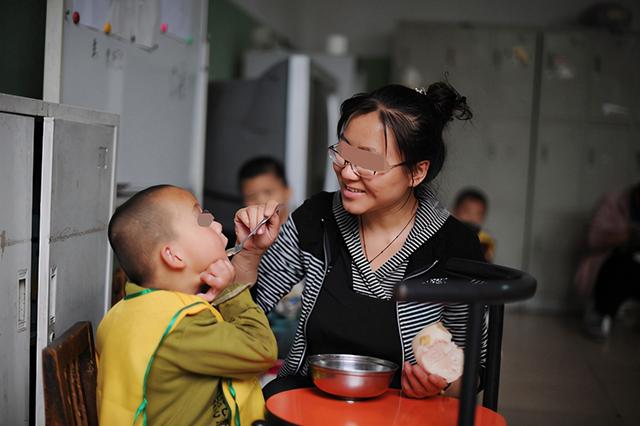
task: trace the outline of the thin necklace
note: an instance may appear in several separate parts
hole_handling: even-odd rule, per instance
[[[391,242],[384,247],[375,257],[367,261],[371,264],[372,263],[399,238],[415,217],[413,212],[409,220]],[[362,237],[363,246],[365,258],[368,258],[366,245],[365,234],[363,224],[361,219],[360,222],[360,226]],[[417,200],[416,203],[417,205]]]

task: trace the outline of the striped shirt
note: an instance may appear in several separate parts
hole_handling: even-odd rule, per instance
[[[255,293],[258,305],[268,312],[303,276],[306,281],[300,319],[293,343],[280,374],[308,374],[305,356],[307,347],[306,324],[322,286],[328,265],[327,259],[310,249],[306,250],[300,243],[300,232],[315,233],[307,222],[301,223],[299,228],[295,218],[303,216],[295,211],[283,226],[277,240],[261,259]],[[351,258],[352,284],[353,290],[362,295],[388,300],[392,297],[395,286],[405,278],[410,256],[439,231],[449,217],[449,212],[443,208],[427,188],[416,192],[419,203],[414,224],[402,248],[379,268],[373,272],[363,250],[359,232],[358,217],[350,214],[343,208],[339,192],[333,193],[331,210]],[[464,304],[450,304],[446,305],[433,303],[397,302],[396,306],[397,318],[403,361],[416,363],[412,348],[413,337],[426,325],[439,321],[451,332],[454,342],[464,348],[468,306]],[[486,320],[482,332],[482,346],[481,361],[484,365],[487,337]],[[429,279],[429,285],[446,285],[446,278]],[[431,265],[421,265],[420,274],[435,266],[441,260],[435,259]],[[305,210],[304,204],[299,210]],[[317,233],[320,240],[322,234]],[[307,214],[313,215],[313,210]]]

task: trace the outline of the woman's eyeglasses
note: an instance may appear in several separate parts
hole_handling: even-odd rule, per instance
[[[374,170],[363,167],[355,164],[347,160],[340,154],[339,149],[339,143],[332,145],[328,148],[328,154],[332,161],[337,167],[342,168],[346,167],[348,165],[350,166],[352,171],[358,176],[364,178],[369,178],[386,173],[394,168],[405,164],[405,162],[397,163],[399,164],[392,165],[387,168],[383,170]]]

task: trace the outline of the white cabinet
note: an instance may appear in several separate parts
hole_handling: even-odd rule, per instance
[[[44,424],[41,352],[44,347],[76,322],[90,320],[95,328],[110,305],[111,253],[107,239],[107,226],[112,211],[115,192],[114,165],[119,116],[0,94],[0,273],[2,292],[0,306],[0,425]],[[35,398],[36,419],[29,419],[28,409],[31,396]],[[35,371],[30,371],[29,359],[36,358]],[[35,388],[30,388],[28,379],[34,375]],[[31,343],[30,335],[35,336],[35,344]]]
[[[111,212],[114,128],[109,126],[81,123],[60,119],[46,118],[44,124],[46,137],[43,161],[50,160],[50,167],[43,168],[43,191],[50,192],[49,215],[42,215],[42,221],[50,221],[43,228],[49,227],[49,234],[41,244],[41,259],[48,257],[49,289],[45,288],[48,280],[41,280],[39,293],[41,307],[49,297],[49,314],[47,319],[47,335],[59,335],[80,319],[89,320],[96,327],[109,303],[110,289],[105,286],[111,267],[108,261],[111,252],[107,238],[107,228]],[[42,335],[42,344],[47,345]]]
[[[34,118],[0,112],[0,309],[0,425],[28,425],[29,377],[30,320],[31,256],[32,246],[31,242],[32,230],[31,216],[32,208]]]

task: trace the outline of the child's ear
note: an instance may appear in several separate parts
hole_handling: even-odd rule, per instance
[[[186,265],[181,255],[177,252],[173,246],[169,245],[163,245],[161,252],[161,258],[164,264],[168,267],[173,270],[180,270],[185,269]]]

